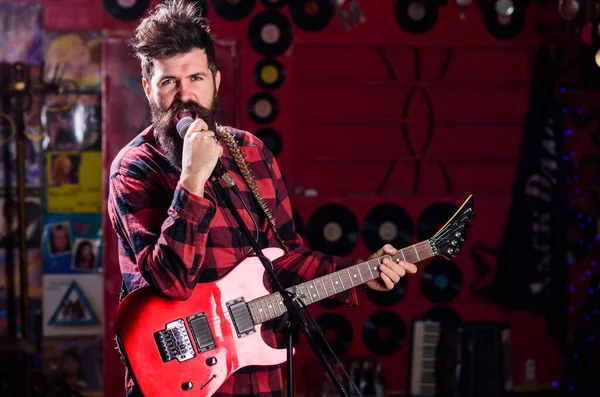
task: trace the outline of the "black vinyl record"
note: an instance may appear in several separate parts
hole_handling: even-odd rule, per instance
[[[335,11],[334,7],[329,0],[293,0],[290,5],[290,12],[293,22],[302,29],[308,31],[316,31],[324,29],[329,24],[333,17]]]
[[[274,96],[268,93],[257,93],[251,97],[248,103],[248,113],[250,118],[257,124],[264,124],[269,123],[276,119],[279,111],[278,102]]]
[[[407,281],[408,277],[402,277],[399,282],[395,285],[393,289],[389,291],[377,291],[370,288],[366,288],[366,294],[369,299],[370,300],[377,305],[382,306],[392,306],[399,302],[406,294],[407,286]]]
[[[272,153],[276,157],[279,155],[282,149],[282,141],[281,137],[277,131],[271,128],[264,128],[256,132],[256,135]]]
[[[390,244],[397,248],[402,248],[408,246],[412,242],[414,231],[414,227],[412,219],[409,213],[400,206],[393,204],[381,204],[372,209],[367,215],[363,223],[362,238],[370,252],[375,252],[381,248],[386,244]]]
[[[373,353],[379,356],[391,355],[401,349],[405,341],[407,332],[405,323],[401,317],[391,311],[380,311],[372,314],[363,327],[363,340],[368,349]]]
[[[138,19],[145,13],[149,6],[150,2],[149,0],[134,0],[133,2],[120,0],[104,0],[104,6],[108,13],[116,19],[123,21],[130,21]]]
[[[447,303],[452,301],[458,296],[461,290],[463,282],[463,277],[461,271],[454,262],[440,259],[431,262],[425,267],[421,273],[420,284],[423,295],[430,301],[434,303]]]
[[[251,45],[255,51],[264,56],[277,56],[283,54],[291,45],[293,37],[292,25],[286,16],[274,10],[269,10],[258,14],[252,20],[249,25],[249,38]]]
[[[338,314],[332,313],[329,313],[319,316],[316,321],[325,337],[335,353],[338,354],[343,354],[348,351],[353,341],[353,330],[349,321],[344,317]]]
[[[440,202],[431,205],[423,211],[418,220],[417,225],[417,236],[420,241],[426,240],[432,237],[441,227],[447,223],[458,209],[459,208],[447,202]]]
[[[523,4],[514,3],[513,13],[509,16],[499,16],[495,8],[495,2],[492,2],[484,7],[484,24],[489,33],[498,39],[507,40],[516,37],[522,30],[525,24],[525,11]]]
[[[261,0],[262,3],[265,7],[270,8],[280,8],[287,4],[290,1],[288,0]]]
[[[316,250],[328,254],[342,256],[348,255],[356,246],[358,239],[358,229],[359,225],[358,221],[352,212],[345,206],[338,204],[326,204],[318,209],[310,216],[307,226],[307,235],[308,241],[311,247]]]
[[[586,257],[596,245],[597,227],[597,223],[595,217],[580,208],[574,207],[568,214],[567,241],[567,252],[570,260],[574,261],[578,261]]]
[[[461,325],[462,321],[459,315],[455,311],[448,307],[442,306],[437,306],[428,311],[424,316],[423,319],[433,321],[439,322],[443,325],[447,325],[451,327],[457,327]]]
[[[395,9],[395,17],[397,22],[402,29],[409,33],[416,34],[421,34],[427,32],[436,24],[438,17],[438,3],[434,0],[398,0]]]
[[[259,61],[256,65],[254,71],[254,79],[256,84],[261,88],[267,90],[274,90],[280,87],[283,83],[285,79],[285,71],[282,64],[274,58],[269,58]]]
[[[256,4],[256,0],[212,0],[212,6],[215,12],[220,16],[225,19],[234,21],[243,19],[250,15]]]
[[[208,0],[193,0],[193,1],[201,10],[201,16],[206,17],[208,17],[209,8],[208,4]]]

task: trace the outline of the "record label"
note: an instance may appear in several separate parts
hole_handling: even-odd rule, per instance
[[[276,119],[279,109],[277,99],[272,95],[268,93],[257,93],[250,98],[248,105],[248,112],[249,116],[255,123],[262,124],[269,123]]]
[[[358,238],[358,221],[352,212],[346,207],[339,204],[328,204],[321,207],[314,212],[308,220],[307,231],[308,242],[313,249],[328,254],[340,256],[348,255],[355,248]]]
[[[402,277],[399,282],[395,285],[393,289],[389,291],[377,291],[370,288],[366,288],[366,294],[370,301],[374,303],[379,306],[392,306],[398,303],[405,296],[407,289],[407,281],[408,277]]]
[[[299,27],[304,30],[313,32],[324,29],[331,21],[334,15],[334,8],[329,0],[293,0],[290,5],[290,12],[293,22]]]
[[[398,0],[395,9],[395,14],[396,20],[400,27],[408,33],[417,34],[421,34],[426,32],[433,28],[437,21],[438,15],[438,6],[436,2],[432,0]]]
[[[243,19],[249,16],[254,8],[256,4],[256,0],[212,0],[212,6],[215,12],[220,16],[225,19],[235,21]]]
[[[280,87],[283,83],[285,79],[285,74],[283,66],[280,62],[274,59],[264,59],[258,62],[254,70],[254,79],[256,84],[261,88],[267,90],[274,90]]]
[[[406,326],[402,318],[392,311],[380,311],[372,314],[363,327],[363,340],[368,349],[373,353],[380,356],[392,355],[402,348],[406,338]]]
[[[130,21],[135,20],[142,16],[149,6],[150,0],[104,0],[104,6],[108,13],[116,19],[124,21]]]
[[[282,141],[281,137],[277,131],[271,128],[264,128],[256,132],[256,137],[258,137],[268,149],[272,152],[273,156],[277,157],[281,153],[282,147]]]
[[[426,240],[432,237],[454,214],[459,208],[447,202],[440,202],[431,205],[423,211],[417,222],[417,236],[420,241]]]
[[[435,260],[427,265],[421,273],[420,284],[423,295],[430,301],[434,303],[447,303],[453,301],[459,294],[461,290],[463,281],[463,277],[461,272],[457,265],[450,261],[444,260]]]
[[[377,206],[370,211],[365,218],[363,225],[362,236],[366,246],[371,252],[375,252],[381,248],[386,244],[390,244],[397,248],[407,247],[413,241],[414,227],[412,219],[408,212],[401,207],[395,204],[383,204]]]
[[[286,16],[274,10],[268,10],[259,14],[254,17],[249,25],[249,38],[251,45],[255,51],[264,56],[275,56],[283,54],[291,45],[293,37],[292,26]]]
[[[340,355],[346,353],[352,344],[353,340],[353,330],[351,325],[346,318],[338,314],[332,313],[328,313],[317,318],[316,321],[325,337],[335,353]]]

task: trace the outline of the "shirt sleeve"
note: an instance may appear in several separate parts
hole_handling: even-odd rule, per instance
[[[168,204],[163,204],[162,209],[157,206],[158,198],[165,195],[151,181],[147,174],[136,178],[137,173],[127,169],[126,173],[121,172],[112,176],[109,183],[108,213],[119,238],[119,259],[127,290],[132,291],[125,276],[127,274],[132,278],[141,273],[144,280],[158,291],[173,299],[184,300],[190,297],[200,274],[205,254],[208,231],[216,210],[215,204],[212,200],[194,195],[179,183],[176,188],[165,219],[164,209]]]
[[[275,262],[277,273],[286,287],[296,285],[359,263],[359,259],[341,257],[327,254],[305,247],[302,239],[296,232],[293,220],[293,215],[289,196],[278,165],[275,159],[269,150],[265,148],[265,156],[270,168],[275,186],[276,198],[275,218],[279,235],[290,250],[290,255]],[[342,301],[351,305],[357,305],[356,287],[336,295],[331,298]]]

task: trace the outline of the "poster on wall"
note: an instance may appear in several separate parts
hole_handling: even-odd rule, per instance
[[[55,152],[46,152],[47,186],[47,212],[52,213],[102,213],[102,152],[89,152],[67,151]]]
[[[0,4],[0,62],[7,63],[22,62],[28,64],[40,64],[42,57],[42,4],[26,4],[14,2],[9,2]]]
[[[102,126],[101,121],[100,96],[93,94],[70,94],[64,95],[52,94],[46,96],[41,117],[43,127],[45,132],[44,149],[49,150],[97,151],[102,150],[101,143]]]
[[[102,337],[77,337],[45,338],[43,344],[44,353],[42,367],[42,371],[47,385],[52,395],[72,395],[70,394],[62,394],[73,390],[87,397],[92,393],[99,393],[103,391],[103,371]]]
[[[46,214],[44,218],[44,228],[42,238],[42,253],[44,274],[59,273],[102,273],[101,243],[102,233],[102,214]]]
[[[102,275],[56,275],[51,274],[43,276],[43,335],[48,336],[100,335],[103,330],[102,322],[103,308],[103,284]]]
[[[102,33],[92,31],[62,31],[45,30],[43,36],[43,48],[44,60],[46,65],[45,74],[46,82],[55,79],[76,83],[77,92],[101,92],[101,65]]]

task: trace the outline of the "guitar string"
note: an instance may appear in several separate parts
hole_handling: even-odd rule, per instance
[[[261,308],[257,302],[253,306],[260,312],[264,311],[266,314],[267,320],[263,321],[264,322],[278,317],[284,314],[287,310],[283,311],[281,314],[277,314],[275,317],[271,317],[272,315],[269,309],[271,309],[275,312],[277,306],[271,307],[266,307]],[[215,315],[209,318],[208,318],[210,325],[214,325],[222,322],[222,318],[229,320],[231,323],[231,316],[228,311],[225,311],[223,315]],[[429,239],[399,250],[402,252],[408,250],[412,254],[411,250],[417,248],[417,252],[421,251],[417,246],[425,243],[429,243],[426,245],[430,246]],[[259,299],[265,299],[266,296],[271,296],[277,301],[274,303],[279,303],[281,300],[281,298],[275,298],[273,294],[270,294],[265,296],[254,299],[248,302],[248,307],[252,302],[256,302]],[[443,238],[447,237],[451,233],[456,232],[450,228],[441,233],[437,238]],[[367,264],[371,261],[377,260],[385,257],[389,255],[382,255],[380,257],[365,261],[354,266],[358,266]],[[354,285],[351,287],[338,292],[334,290],[333,294],[327,296],[327,297],[349,290],[356,285],[351,282],[353,281],[349,281]],[[326,293],[329,294],[328,288],[325,283],[321,280],[321,283]],[[325,276],[323,276],[316,279],[303,283],[298,285],[303,285],[312,281],[313,283],[318,280]],[[344,286],[342,280],[342,287]],[[464,218],[461,222],[464,222]],[[314,301],[310,303],[314,303]]]

